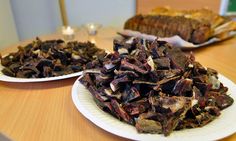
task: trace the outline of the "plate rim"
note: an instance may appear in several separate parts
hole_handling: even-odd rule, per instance
[[[137,137],[134,137],[128,133],[120,132],[120,130],[115,130],[117,131],[112,130],[108,130],[112,128],[110,127],[105,125],[101,123],[100,124],[98,119],[93,117],[92,116],[89,111],[87,111],[85,107],[83,107],[79,101],[78,93],[75,92],[79,91],[78,86],[82,86],[83,87],[87,90],[78,80],[80,79],[78,77],[74,83],[72,87],[71,92],[72,100],[75,106],[80,113],[88,120],[100,128],[110,133],[127,139],[140,140],[146,140],[143,138],[141,139]],[[206,137],[207,140],[218,140],[229,136],[235,133],[236,133],[236,125],[231,128],[230,129],[228,132],[224,132],[213,136],[214,137],[210,136],[212,138],[208,138]],[[229,89],[236,92],[236,84],[226,77],[221,74],[218,74],[218,75],[220,79],[224,79],[224,83],[228,83],[226,84],[231,85],[234,86],[229,88]],[[151,139],[151,140],[155,140],[159,139],[164,140],[177,140],[173,138],[164,137],[164,135],[162,134],[154,134],[155,135],[156,135],[160,138]],[[189,141],[197,141],[200,139],[198,138],[190,138],[192,139],[187,139]],[[127,124],[125,125],[132,126],[123,122],[116,119],[118,121],[122,124]],[[103,110],[105,116],[112,116],[107,113],[106,114]],[[153,134],[140,134],[141,135],[147,135],[147,137]],[[234,94],[233,98],[235,102],[236,100],[236,96]],[[176,133],[179,131],[176,131],[171,134]],[[192,128],[195,129],[200,129],[198,128]],[[226,109],[226,110],[230,108],[231,107],[227,108]],[[186,139],[180,139],[183,140],[187,140]],[[93,99],[92,101],[94,102]],[[187,129],[190,130],[192,129]],[[150,140],[150,136],[149,139]],[[235,106],[235,103],[234,104]]]

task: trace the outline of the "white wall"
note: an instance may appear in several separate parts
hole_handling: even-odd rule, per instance
[[[20,40],[28,39],[30,38],[34,38],[39,35],[49,34],[55,32],[57,28],[61,26],[61,21],[59,11],[58,0],[11,0],[12,9],[14,16],[16,25]]]
[[[49,34],[55,32],[57,28],[61,26],[61,22],[59,9],[58,0],[11,0],[12,7],[20,40],[28,39],[29,38],[33,38],[38,35]],[[128,18],[135,14],[135,0],[65,0],[68,14],[69,24],[73,26],[79,26],[86,23],[90,22],[94,22],[102,24],[104,26],[123,26],[123,22]]]
[[[135,14],[135,0],[66,0],[66,5],[69,17],[69,23],[72,25],[79,25],[84,24],[90,22],[95,22],[103,24],[105,26],[123,26],[124,22],[129,18]]]
[[[12,13],[9,0],[0,0],[0,49],[4,47],[6,47],[17,42],[18,41],[18,37],[16,31],[16,29]]]

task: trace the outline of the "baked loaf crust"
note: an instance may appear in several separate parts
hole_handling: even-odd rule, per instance
[[[125,22],[124,29],[130,29],[128,30],[138,31],[142,33],[153,35],[159,37],[170,37],[176,35],[180,36],[184,40],[195,44],[199,44],[203,43],[207,41],[211,38],[216,37],[222,40],[228,38],[231,31],[236,31],[236,22],[231,20],[230,18],[224,17],[208,9],[186,10],[179,10],[173,9],[166,7],[158,7],[154,9],[147,15],[137,15],[129,19]]]
[[[190,42],[197,44],[203,43],[209,39],[213,33],[213,31],[210,24],[206,22],[201,22],[194,19],[187,18],[183,16],[177,16],[157,15],[137,15],[127,20],[124,26],[124,29],[127,29],[137,31],[148,34],[154,35],[158,37],[172,37],[170,36],[178,35],[183,39]]]

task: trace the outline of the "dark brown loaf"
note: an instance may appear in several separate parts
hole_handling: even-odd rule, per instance
[[[183,39],[187,41],[191,42],[195,44],[199,44],[204,42],[208,40],[211,36],[212,34],[212,30],[210,24],[204,23],[202,23],[198,21],[193,19],[189,19],[182,16],[174,16],[176,17],[171,16],[157,15],[159,16],[147,15],[148,16],[141,15],[137,15],[127,20],[124,26],[124,29],[134,30],[135,31],[140,31],[138,32],[154,35],[160,37],[170,37],[176,35],[178,35]]]

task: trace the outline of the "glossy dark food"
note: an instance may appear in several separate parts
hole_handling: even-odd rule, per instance
[[[13,77],[24,78],[38,78],[53,77],[58,76],[65,75],[81,71],[85,69],[92,68],[91,62],[95,61],[99,61],[99,58],[103,58],[106,54],[104,50],[97,48],[93,43],[87,42],[84,43],[75,41],[67,42],[67,43],[62,40],[50,40],[42,41],[37,37],[36,40],[29,44],[23,47],[19,46],[17,52],[8,54],[7,56],[1,57],[1,63],[4,68],[2,71],[5,75]]]
[[[100,61],[97,65],[99,73],[85,73],[80,82],[87,87],[93,96],[96,103],[101,109],[109,113],[120,120],[132,125],[136,127],[137,131],[141,133],[158,133],[167,136],[173,131],[188,128],[194,128],[206,125],[220,115],[222,110],[233,104],[233,99],[227,93],[228,89],[218,80],[217,71],[212,69],[203,67],[199,62],[195,61],[193,54],[187,55],[177,48],[171,46],[167,43],[162,41],[157,41],[151,42],[139,39],[134,39],[132,43],[128,44],[124,42],[114,40],[114,53],[109,54]]]

